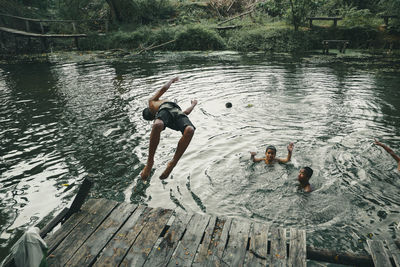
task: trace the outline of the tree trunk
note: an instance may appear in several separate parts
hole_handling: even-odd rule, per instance
[[[293,25],[296,32],[298,30],[299,24],[298,26],[297,16],[293,2],[293,0],[290,0],[290,2],[292,14]]]
[[[135,9],[131,0],[107,0],[106,1],[110,8],[112,20],[115,22],[127,22],[132,20],[132,14],[135,14]]]

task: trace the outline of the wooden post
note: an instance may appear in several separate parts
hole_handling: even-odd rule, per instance
[[[28,50],[31,49],[31,39],[32,38],[28,37],[28,43],[27,47],[28,45]]]
[[[47,42],[47,38],[45,37],[41,37],[42,50],[43,52],[47,51],[48,46]]]
[[[309,27],[312,28],[312,19],[310,17],[309,22]]]
[[[327,41],[323,41],[322,44],[323,44],[323,48],[322,53],[324,54],[328,54],[329,52],[329,42]]]
[[[28,32],[30,32],[30,28],[29,21],[27,20],[25,20],[26,30]]]
[[[77,49],[79,49],[79,45],[78,40],[80,38],[76,37],[74,38],[75,40],[75,45]]]
[[[0,32],[0,48],[5,49],[6,48],[4,43],[4,39],[3,32]]]
[[[337,20],[338,19],[334,18],[334,27],[338,26],[337,25]]]
[[[18,42],[17,35],[14,35],[15,45],[15,53],[18,53]]]
[[[344,54],[348,44],[348,42],[344,42],[342,47],[341,52]]]
[[[109,23],[107,19],[105,22],[105,31],[107,34],[108,31]]]
[[[75,22],[72,22],[73,33],[76,33],[76,27]]]
[[[81,186],[78,191],[78,192],[68,212],[65,216],[63,220],[64,221],[65,221],[74,213],[79,211],[85,200],[85,199],[87,196],[93,183],[89,178],[85,178]]]
[[[39,24],[41,29],[41,33],[44,34],[44,29],[43,24],[41,21]]]
[[[384,21],[386,26],[388,26],[389,17],[385,16],[384,17]]]

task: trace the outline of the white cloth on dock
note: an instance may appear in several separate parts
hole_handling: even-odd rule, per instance
[[[44,240],[40,236],[39,232],[39,228],[35,227],[30,227],[14,245],[11,250],[14,260],[16,267],[39,267],[47,266],[46,260],[47,254],[47,246]]]

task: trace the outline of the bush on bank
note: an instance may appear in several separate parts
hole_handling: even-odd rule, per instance
[[[171,51],[186,50],[220,50],[225,49],[245,52],[250,51],[285,52],[307,51],[322,48],[321,44],[322,40],[328,40],[337,39],[350,41],[349,48],[358,49],[379,48],[383,48],[388,45],[384,33],[374,28],[358,26],[352,27],[331,27],[327,28],[321,27],[314,27],[313,29],[301,28],[298,32],[289,27],[268,28],[263,26],[252,27],[248,26],[239,29],[226,31],[222,33],[215,30],[215,26],[203,24],[201,25],[192,24],[186,26],[164,27],[152,28],[145,26],[140,27],[133,31],[126,32],[121,30],[109,33],[103,36],[99,36],[94,34],[85,39],[80,39],[80,49],[85,50],[125,49],[138,51],[155,46],[159,46],[154,50],[167,50]],[[396,42],[395,47],[400,46]]]
[[[140,50],[154,46],[163,45],[157,48],[157,50],[218,50],[225,49],[226,45],[224,39],[214,30],[207,26],[191,24],[193,25],[170,27],[161,27],[154,29],[144,26],[130,32],[118,31],[101,36],[95,34],[91,35],[87,38],[80,41],[80,49],[87,50],[123,49]],[[165,44],[165,43],[172,41],[171,43]]]

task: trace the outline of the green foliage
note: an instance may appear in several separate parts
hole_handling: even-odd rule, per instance
[[[396,15],[399,17],[396,19],[391,19],[388,28],[387,28],[390,33],[395,34],[400,34],[400,1],[386,0],[381,0],[380,3],[382,8],[381,10],[383,15]]]
[[[56,15],[63,19],[79,20],[86,19],[98,19],[107,18],[108,14],[107,6],[105,2],[101,1],[93,0],[60,0],[56,6],[57,11]]]
[[[342,25],[350,27],[361,26],[376,26],[376,23],[374,19],[374,15],[367,9],[363,9],[359,10],[353,7],[352,8],[344,9],[341,10],[341,15],[344,18],[342,22]]]
[[[297,31],[300,26],[304,24],[306,17],[310,12],[312,8],[312,4],[313,4],[312,0],[289,0],[290,6],[290,8],[287,12],[287,20],[291,22],[295,29]]]
[[[113,20],[124,23],[132,23],[149,24],[164,19],[168,18],[173,15],[175,11],[169,0],[106,0],[109,6],[110,10]]]
[[[280,18],[283,15],[285,10],[284,5],[284,1],[282,0],[266,0],[266,1],[259,3],[257,7],[262,10],[267,14],[270,16],[275,17],[279,16]]]
[[[225,48],[225,42],[221,37],[216,31],[202,25],[188,25],[181,30],[177,35],[176,40],[176,45],[179,50],[219,50]]]
[[[174,9],[168,0],[132,0],[136,8],[138,17],[137,22],[144,24],[148,24],[155,21],[168,18],[174,14]]]
[[[310,38],[313,34],[313,32],[306,32],[294,31],[288,28],[270,29],[263,27],[259,27],[254,29],[236,31],[236,34],[232,35],[228,42],[229,48],[240,51],[263,51],[280,52],[305,51],[313,48],[315,44],[314,42],[315,38]]]
[[[176,5],[176,17],[174,21],[176,23],[184,24],[188,24],[196,22],[200,19],[211,19],[215,16],[210,12],[209,11],[208,5],[202,4],[195,2],[189,2],[185,1],[187,2],[178,2]]]
[[[159,29],[155,30],[154,29],[152,33],[149,37],[149,43],[154,46],[160,45],[166,43],[170,41],[175,40],[176,30],[176,28],[166,27],[162,27]],[[167,44],[160,47],[159,50],[175,50],[176,48],[176,42],[172,42]]]

